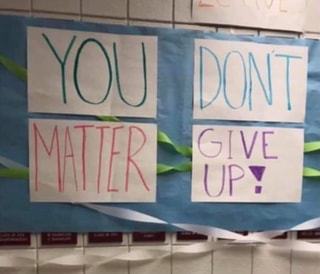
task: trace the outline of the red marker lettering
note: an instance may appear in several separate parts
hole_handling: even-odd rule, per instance
[[[146,183],[142,173],[136,162],[133,159],[133,157],[139,153],[145,144],[146,142],[146,136],[144,132],[139,128],[135,126],[130,126],[129,129],[128,148],[127,157],[126,172],[126,176],[125,191],[128,192],[129,184],[129,176],[130,168],[131,164],[135,167],[144,185],[144,187],[148,190],[146,191],[150,191]],[[131,143],[132,141],[133,131],[136,130],[136,132],[140,132],[141,136],[143,137],[143,141],[139,148],[134,152],[132,153],[131,149],[132,144]]]
[[[214,5],[212,4],[204,3],[202,2],[204,1],[200,0],[199,5],[199,7],[214,7]]]
[[[125,126],[121,126],[113,128],[112,137],[111,151],[109,160],[108,177],[107,191],[110,192],[117,192],[120,190],[116,189],[112,189],[111,184],[112,167],[113,161],[113,157],[120,154],[120,151],[115,151],[115,144],[116,134],[116,130],[125,128],[123,127]]]
[[[67,125],[65,132],[64,145],[65,143],[64,150],[63,175],[62,188],[64,192],[65,173],[66,169],[66,164],[67,158],[71,158],[69,159],[72,160],[72,164],[74,179],[75,183],[76,191],[78,191],[78,185],[76,172],[75,163],[73,146],[69,128]],[[67,151],[70,150],[69,152]]]
[[[103,148],[104,140],[104,130],[110,128],[110,126],[103,126],[99,127],[95,127],[100,130],[100,138],[99,155],[98,169],[97,182],[97,193],[100,193],[100,189],[101,175],[102,157]]]
[[[54,145],[56,146],[57,164],[58,176],[58,188],[59,192],[63,192],[62,183],[61,173],[60,152],[59,141],[58,130],[57,126],[54,127],[53,134],[52,133],[50,148],[47,146],[36,124],[37,123],[33,123],[34,138],[35,146],[35,191],[38,191],[39,186],[38,177],[38,168],[39,164],[38,155],[38,149],[39,143],[38,144],[39,138],[45,150],[50,158],[54,150]]]
[[[81,125],[77,126],[74,126],[74,128],[81,128],[82,130],[82,164],[83,182],[83,189],[85,192],[86,188],[86,153],[86,129],[94,127],[93,125]]]

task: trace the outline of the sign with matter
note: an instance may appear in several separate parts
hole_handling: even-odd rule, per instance
[[[194,119],[210,119],[285,122],[304,122],[306,105],[307,81],[308,51],[307,47],[270,45],[257,43],[196,39],[195,44],[194,96]]]
[[[31,201],[38,202],[154,202],[156,198],[156,166],[157,150],[156,141],[157,127],[153,124],[121,123],[85,121],[30,119],[29,123],[30,191]]]
[[[247,27],[271,29],[295,31],[302,32],[304,29],[306,17],[306,9],[308,0],[193,0],[192,19],[193,22],[204,23],[209,23],[227,25],[243,26]]]
[[[193,130],[192,202],[301,202],[303,161],[303,145],[304,133],[303,129],[291,128],[253,127],[194,125]]]
[[[150,36],[121,35],[41,28],[28,28],[28,100],[30,112],[81,114],[127,116],[140,117],[156,117],[157,90],[157,38]]]

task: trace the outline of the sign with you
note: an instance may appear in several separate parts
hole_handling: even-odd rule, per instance
[[[193,130],[192,202],[199,202],[301,202],[303,160],[303,150],[304,136],[303,129],[289,128],[259,127],[216,126],[194,125]]]
[[[29,111],[34,112],[103,115],[142,117],[156,117],[157,87],[157,38],[149,36],[134,36],[51,29],[41,28],[28,28],[28,91]]]
[[[192,19],[193,22],[204,23],[209,23],[226,25],[241,26],[270,29],[285,30],[302,32],[304,30],[307,18],[307,4],[314,0],[193,0]]]

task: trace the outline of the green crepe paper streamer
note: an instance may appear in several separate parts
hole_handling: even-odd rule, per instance
[[[26,168],[22,169],[0,169],[0,178],[18,179],[29,179],[29,170]]]
[[[303,177],[310,178],[315,178],[313,179],[319,178],[320,180],[320,170],[315,169],[306,167],[304,167],[303,172]]]
[[[23,81],[26,81],[27,79],[27,69],[16,63],[5,57],[1,55],[0,56],[0,64],[2,64],[6,69],[12,73],[19,79]]]
[[[183,146],[175,145],[168,136],[168,135],[161,131],[158,131],[157,135],[157,139],[159,143],[170,146],[173,149],[180,154],[188,158],[192,158],[192,147]]]
[[[320,150],[320,142],[308,142],[304,144],[304,152],[307,153],[316,151]]]
[[[121,120],[116,117],[112,116],[98,116],[96,117],[102,121],[109,122],[120,122]]]
[[[191,172],[192,168],[192,163],[190,162],[186,163],[185,163],[178,166],[171,166],[160,164],[157,165],[157,173],[158,175],[165,174],[180,172]]]

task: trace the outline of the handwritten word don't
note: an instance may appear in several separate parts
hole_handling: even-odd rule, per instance
[[[266,121],[285,121],[300,122],[304,120],[306,92],[307,88],[307,48],[244,42],[230,41],[206,40],[201,39],[196,40],[195,55],[194,96],[195,103],[194,118]]]

